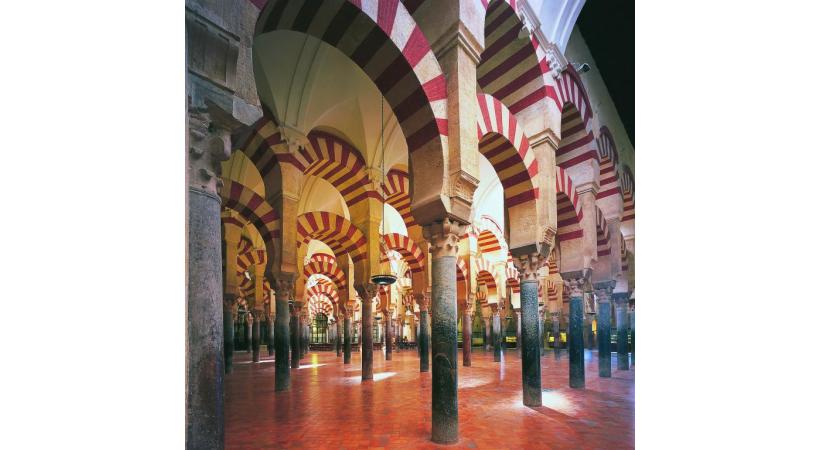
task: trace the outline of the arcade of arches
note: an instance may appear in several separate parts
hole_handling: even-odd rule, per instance
[[[584,1],[482,0],[443,2],[419,0],[190,0],[186,2],[188,77],[188,285],[186,439],[189,448],[367,447],[415,447],[455,443],[469,447],[631,448],[634,444],[634,152],[599,73],[577,71],[578,63],[594,62],[574,24]],[[393,285],[375,286],[370,277],[389,271],[398,278]]]

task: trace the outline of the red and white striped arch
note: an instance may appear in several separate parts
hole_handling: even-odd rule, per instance
[[[580,77],[571,65],[568,65],[558,78],[558,90],[561,101],[562,118],[561,123],[561,141],[559,147],[556,151],[556,164],[563,168],[569,168],[586,161],[599,159],[596,142],[591,126],[591,120],[593,116],[592,107]]]
[[[223,187],[220,194],[221,195],[224,207],[234,210],[256,227],[265,243],[269,244],[280,237],[281,225],[280,217],[276,210],[264,199],[249,188],[235,181],[225,178]]]
[[[389,233],[383,236],[383,240],[387,250],[392,250],[398,252],[406,261],[412,273],[419,273],[424,271],[425,255],[421,248],[409,237],[396,233]],[[382,249],[384,254],[388,253]]]
[[[239,287],[240,295],[245,298],[253,296],[255,292],[254,282],[246,277],[240,272],[236,272],[239,277]]]
[[[513,292],[520,292],[519,271],[514,267],[508,265],[505,270],[506,282],[507,286],[511,287]]]
[[[253,266],[263,266],[267,263],[266,251],[263,249],[256,249],[251,246],[249,248],[246,244],[250,242],[246,240],[243,246],[243,241],[240,241],[240,246],[241,248],[237,255],[237,263],[238,271],[243,272]]]
[[[320,295],[322,296],[314,296],[310,298],[308,302],[309,314],[311,321],[317,314],[322,313],[328,317],[332,316],[333,310],[333,305],[330,301],[326,296]]]
[[[483,230],[478,236],[478,246],[481,253],[485,254],[494,252],[502,250],[502,245],[497,237],[492,231],[488,230]]]
[[[323,279],[319,279],[317,283],[310,287],[306,292],[306,296],[308,299],[317,296],[326,296],[333,303],[338,303],[339,299],[338,293],[336,287],[332,283],[327,281]]]
[[[485,32],[485,47],[477,68],[477,81],[482,90],[503,101],[510,109],[515,114],[534,104],[545,101],[553,107],[560,109],[560,102],[550,74],[550,66],[545,52],[539,45],[535,35],[520,39],[518,35],[523,25],[517,14],[517,6],[515,0],[482,0],[486,13],[484,26]]]
[[[384,95],[394,112],[406,138],[410,154],[428,145],[436,146],[442,159],[446,148],[447,124],[446,80],[425,36],[401,2],[394,0],[269,0],[260,12],[254,36],[277,30],[290,30],[309,34],[336,48],[346,55],[364,71]]]
[[[320,131],[313,131],[307,136],[311,146],[299,149],[299,155],[305,165],[303,170],[305,174],[317,176],[326,180],[338,189],[348,206],[352,206],[368,198],[381,199],[378,193],[370,189],[370,180],[366,172],[366,164],[360,152],[349,143],[339,137],[332,134]]]
[[[607,222],[601,210],[596,205],[596,224],[597,246],[597,253],[598,257],[610,255],[611,249],[609,231]]]
[[[483,257],[474,258],[474,267],[476,275],[477,285],[486,285],[490,292],[494,292],[498,284],[492,265]]]
[[[618,236],[620,240],[620,249],[621,271],[626,273],[629,269],[628,252],[626,248],[626,244],[622,234],[618,233]]]
[[[618,174],[618,154],[614,139],[606,126],[601,128],[599,137],[597,143],[600,161],[600,189],[597,194],[596,198],[601,199],[621,194],[620,182]]]
[[[579,198],[576,192],[569,174],[561,167],[556,167],[556,184],[557,206],[557,224],[558,228],[557,235],[559,241],[566,241],[583,237],[583,230],[580,224],[583,217],[583,213]]]
[[[277,163],[289,163],[308,175],[317,176],[331,183],[340,193],[348,206],[352,206],[368,198],[380,198],[379,194],[370,188],[370,181],[366,171],[366,164],[360,152],[351,144],[336,135],[322,131],[313,131],[308,134],[307,145],[294,152],[289,151],[274,121],[269,117],[271,113],[267,113],[251,127],[250,132],[238,149],[244,153],[253,163],[263,178],[270,172]]]
[[[395,165],[387,172],[383,186],[386,198],[385,201],[396,209],[403,219],[408,228],[416,224],[411,212],[410,183],[409,174],[406,165]]]
[[[547,290],[547,297],[549,301],[558,301],[558,281],[550,279],[546,280]]]
[[[221,218],[223,225],[227,230],[233,228],[239,235],[246,225],[244,221],[239,218],[231,216],[226,216],[224,212]]]
[[[632,174],[628,167],[625,167],[621,175],[620,180],[623,196],[624,204],[622,222],[631,221],[635,219],[634,186],[634,179]]]
[[[320,274],[326,276],[334,282],[339,290],[347,287],[347,281],[343,271],[339,268],[335,257],[325,253],[314,253],[309,259],[303,269],[303,273],[306,278],[316,274]]]
[[[344,217],[328,212],[322,211],[320,212],[309,212],[299,216],[296,223],[298,244],[306,244],[315,239],[327,244],[337,257],[349,254],[354,263],[365,260],[366,256],[366,239],[362,232]]]
[[[501,251],[507,253],[510,251],[504,238],[503,231],[496,221],[487,215],[482,215],[478,227],[477,243],[480,252],[486,254]]]
[[[478,121],[479,152],[487,158],[494,168],[504,189],[505,204],[507,208],[528,202],[533,202],[538,196],[538,189],[533,181],[538,173],[538,163],[521,126],[517,122],[515,117],[502,102],[488,94],[478,94],[477,98],[480,114]]]
[[[464,259],[459,255],[457,258],[457,265],[456,278],[457,282],[466,282],[468,275],[469,271],[466,263]]]
[[[557,253],[554,249],[548,257],[547,263],[548,269],[548,274],[551,275],[559,274],[558,261]]]

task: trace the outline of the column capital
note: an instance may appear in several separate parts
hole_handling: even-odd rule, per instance
[[[423,236],[430,244],[430,252],[433,259],[436,259],[447,256],[457,257],[459,240],[465,229],[465,225],[449,218],[443,220],[423,226]]]
[[[547,258],[539,253],[532,252],[527,254],[515,255],[513,261],[515,266],[519,273],[520,282],[538,282],[538,269],[543,266]]]
[[[465,302],[465,304],[464,313],[469,316],[472,316],[475,311],[475,305],[474,301],[471,302],[469,296],[468,298]]]
[[[188,115],[189,149],[187,181],[190,188],[210,194],[217,195],[222,186],[222,182],[219,178],[221,171],[221,162],[230,158],[232,145],[231,140],[231,133],[244,125],[212,102],[205,100],[206,106],[202,107],[190,107]]]
[[[428,311],[430,306],[431,298],[430,293],[426,292],[423,294],[414,294],[415,299],[417,304],[419,305],[420,311]]]
[[[611,301],[617,305],[627,305],[629,301],[629,294],[626,292],[616,292],[611,294]]]
[[[293,291],[296,278],[296,274],[285,272],[279,272],[271,275],[275,286],[275,296],[284,296],[285,299],[290,300],[293,298]]]

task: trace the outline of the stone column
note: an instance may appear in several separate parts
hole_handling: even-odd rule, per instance
[[[539,339],[539,351],[542,356],[545,351],[545,347],[544,330],[543,332],[546,311],[546,307],[539,307],[538,313],[539,313],[538,319]]]
[[[522,356],[521,352],[522,346],[522,325],[521,321],[522,315],[520,308],[514,310],[516,317],[517,328],[516,331],[516,349],[519,353],[520,358]]]
[[[399,319],[395,319],[392,323],[393,327],[393,334],[394,340],[393,351],[400,352],[401,347],[400,342],[401,344],[401,336],[402,330],[401,323]],[[398,309],[396,314],[399,315]]]
[[[252,349],[252,326],[249,317],[250,312],[246,312],[244,316],[243,321],[243,340],[245,345],[245,349],[246,353],[251,353]]]
[[[234,328],[233,311],[234,299],[230,296],[226,294],[223,304],[224,355],[225,373],[232,373],[232,360],[234,348]]]
[[[606,378],[611,376],[611,320],[610,313],[611,309],[610,300],[610,296],[611,288],[610,283],[596,283],[596,294],[598,298],[598,321],[597,325],[598,335],[598,355],[599,377]]]
[[[230,134],[234,127],[229,112],[190,108],[187,117],[189,151],[186,160],[187,202],[187,258],[186,395],[186,449],[222,449],[224,445],[223,385],[225,368],[223,316],[223,277],[221,231],[221,199],[217,192],[221,183],[216,176],[220,171],[220,162],[229,159],[231,146]]]
[[[484,317],[482,318],[484,325],[484,352],[490,352],[491,332],[491,321],[490,317]]]
[[[378,292],[376,285],[369,283],[366,286],[356,288],[362,300],[362,306],[361,310],[362,314],[361,324],[360,343],[362,358],[362,381],[373,379],[373,338],[372,334],[373,324],[372,303]]]
[[[569,383],[571,388],[585,388],[585,382],[583,326],[584,318],[583,293],[582,289],[585,281],[582,277],[581,279],[570,279],[569,285],[570,293],[570,309],[568,341],[570,363],[569,372]]]
[[[294,274],[286,273],[279,273],[274,279],[276,284],[275,305],[276,309],[274,341],[275,355],[275,391],[282,391],[290,389],[290,379],[289,356],[290,339],[289,328],[290,317],[289,302],[293,294],[293,285],[295,278]]]
[[[393,334],[392,325],[389,311],[385,311],[383,315],[384,315],[384,326],[385,334],[384,332],[385,358],[387,360],[392,360],[392,336]]]
[[[492,318],[493,341],[494,353],[494,362],[500,362],[502,358],[501,341],[501,309],[499,304],[494,304],[491,306],[493,315]]]
[[[462,319],[463,349],[463,366],[467,367],[471,366],[472,328],[472,318],[475,308],[475,301],[472,294],[469,294],[464,310]]]
[[[429,372],[429,349],[430,335],[428,317],[431,298],[429,293],[424,294],[416,294],[416,300],[420,308],[420,312],[418,344],[420,359],[420,372]]]
[[[431,338],[433,358],[432,369],[432,441],[441,444],[455,443],[458,439],[457,345],[456,263],[459,238],[463,232],[463,226],[445,219],[424,227],[424,235],[430,244],[432,284],[431,310],[432,314],[432,334]]]
[[[615,310],[617,333],[617,370],[629,370],[628,337],[628,293],[612,293],[612,301],[615,306]]]
[[[261,322],[258,318],[260,315],[258,311],[254,311],[254,313],[248,315],[249,325],[251,326],[252,344],[252,362],[260,362],[260,322]]]
[[[352,308],[349,308],[347,313],[345,314],[344,325],[344,351],[343,364],[351,364],[351,354],[352,344],[351,340],[352,324]]]
[[[307,316],[307,308],[302,308],[301,323],[301,339],[302,339],[300,347],[301,351],[301,358],[305,357],[309,351],[310,331],[309,319]]]
[[[274,344],[275,340],[274,323],[274,317],[270,310],[267,314],[267,344],[268,356],[271,357],[274,355]]]
[[[342,354],[342,342],[343,344],[345,334],[343,329],[344,315],[339,314],[337,318],[336,327],[336,356],[341,358]]]
[[[290,304],[291,308],[290,325],[289,334],[290,332],[291,354],[291,363],[289,367],[298,369],[300,365],[300,354],[301,356],[300,341],[301,341],[299,327],[301,305],[295,301]]]
[[[633,368],[635,365],[635,311],[633,306],[630,313],[630,319],[631,341],[631,361]]]
[[[539,342],[540,333],[539,328],[541,321],[539,313],[537,272],[542,263],[544,258],[535,252],[531,254],[518,256],[515,261],[520,275],[520,287],[521,315],[523,322],[521,329],[522,349],[522,379],[523,401],[524,405],[534,407],[542,405],[541,379],[541,346]]]
[[[556,313],[551,313],[552,325],[552,333],[554,337],[553,345],[554,349],[554,354],[555,360],[560,360],[560,344],[561,346],[560,337],[560,326],[559,313],[555,312]]]

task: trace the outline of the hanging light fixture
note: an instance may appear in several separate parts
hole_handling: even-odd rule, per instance
[[[384,97],[382,94],[381,101],[381,169],[382,181],[381,179],[382,193],[381,199],[382,205],[382,215],[381,230],[379,230],[381,244],[379,249],[385,249],[385,254],[387,247],[384,239],[385,229],[385,204],[386,200],[384,194],[385,172],[385,154],[384,131],[385,126],[384,119]],[[396,282],[397,278],[392,272],[392,268],[390,264],[389,258],[385,258],[386,262],[382,263],[380,258],[379,265],[380,269],[379,274],[373,275],[371,278],[372,283],[382,286],[386,286],[391,285]]]

